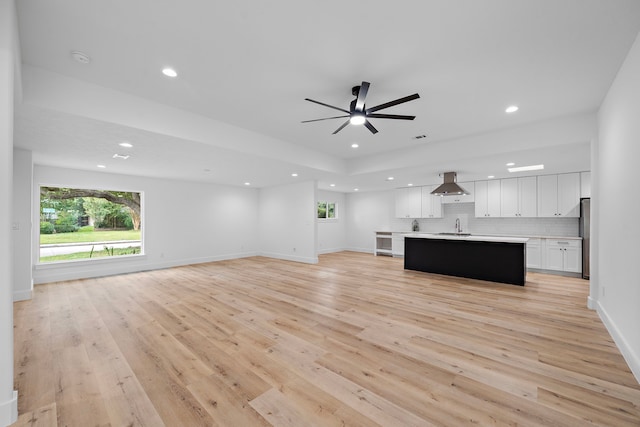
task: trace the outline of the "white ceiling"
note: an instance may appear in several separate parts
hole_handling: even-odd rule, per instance
[[[346,191],[391,188],[413,182],[417,184],[436,183],[439,171],[456,170],[462,180],[506,175],[504,162],[545,163],[548,173],[589,169],[589,137],[510,144],[509,136],[521,135],[513,129],[541,126],[557,117],[591,121],[640,29],[640,2],[636,0],[528,0],[316,1],[286,0],[275,2],[244,1],[226,2],[148,0],[128,1],[29,0],[17,2],[22,68],[23,99],[16,112],[15,146],[31,149],[38,164],[94,170],[99,162],[110,172],[241,185],[248,180],[256,187],[286,183],[294,179],[317,179],[320,187]],[[371,119],[380,132],[374,136],[363,127],[349,126],[335,136],[331,134],[344,119],[302,124],[302,120],[334,116],[335,111],[303,100],[307,97],[348,109],[352,87],[364,80],[372,82],[366,105],[371,106],[418,92],[422,98],[380,112],[416,115],[414,122]],[[123,139],[135,144],[127,161],[111,159]],[[89,65],[73,61],[70,51],[83,51],[93,59]],[[179,77],[171,80],[159,72],[167,65],[177,69]],[[518,112],[508,116],[503,110],[512,103],[521,106]],[[394,182],[384,180],[389,175],[397,176]]]

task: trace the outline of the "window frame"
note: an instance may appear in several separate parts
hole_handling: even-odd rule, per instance
[[[338,212],[338,202],[334,201],[324,200],[318,200],[316,203],[316,219],[319,221],[336,221],[339,219]],[[323,209],[325,210],[325,216],[319,216],[321,205],[324,205]],[[332,210],[333,212],[333,216],[328,216]]]
[[[145,196],[144,191],[138,190],[133,190],[109,187],[94,186],[90,185],[86,186],[53,184],[48,184],[40,183],[37,187],[37,191],[34,198],[36,202],[34,212],[38,221],[36,231],[34,234],[34,267],[39,270],[42,269],[61,268],[75,264],[113,263],[114,262],[130,260],[137,260],[148,257],[145,251],[146,222],[145,215]],[[41,187],[64,188],[86,190],[107,191],[127,193],[138,193],[140,197],[140,244],[138,253],[91,258],[85,258],[66,260],[48,261],[42,262],[40,254],[41,237],[40,228],[40,216],[42,212],[41,204],[42,200]],[[91,242],[86,243],[91,245]]]

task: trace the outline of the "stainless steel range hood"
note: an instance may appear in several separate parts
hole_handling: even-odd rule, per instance
[[[444,183],[431,192],[431,194],[436,195],[446,196],[457,195],[466,195],[471,194],[456,183],[457,179],[457,175],[456,172],[447,172],[443,174],[444,176]]]

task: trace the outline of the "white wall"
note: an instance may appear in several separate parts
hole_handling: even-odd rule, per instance
[[[347,243],[346,227],[347,219],[347,210],[345,202],[346,198],[344,193],[321,190],[317,190],[317,201],[335,202],[337,205],[337,219],[317,219],[318,239],[318,253],[324,253],[337,252],[347,249]]]
[[[12,219],[12,194],[14,95],[14,74],[20,63],[17,57],[17,27],[14,0],[0,0],[0,350],[0,426],[9,425],[17,419],[17,393],[13,389],[13,253],[11,225]]]
[[[347,245],[350,250],[373,253],[375,240],[374,231],[393,231],[395,220],[395,199],[393,190],[388,191],[374,192],[350,193],[346,195],[347,215]]]
[[[14,270],[13,297],[15,301],[31,299],[32,295],[33,284],[32,275],[32,218],[32,180],[33,172],[32,153],[26,150],[13,149],[13,201],[12,205],[13,211],[12,222]]]
[[[152,269],[255,255],[258,253],[258,190],[210,184],[147,178],[40,166],[36,165],[34,169],[34,199],[33,218],[39,218],[39,186],[43,185],[114,190],[138,191],[143,193],[143,213],[142,226],[144,237],[144,257],[117,257],[78,263],[48,264],[35,265],[34,283],[40,283],[84,277],[89,277]],[[38,232],[34,232],[34,260],[38,259]]]
[[[306,181],[298,183],[264,188],[259,191],[259,232],[260,252],[265,256],[309,263],[318,263],[316,248],[317,244],[316,209],[316,181]]]
[[[640,157],[640,60],[640,36],[635,42],[608,93],[599,111],[599,128],[597,166],[597,191],[596,230],[595,243],[597,251],[594,255],[598,276],[590,278],[597,281],[598,295],[591,295],[591,299],[596,299],[598,311],[635,375],[640,381],[640,281],[637,264],[640,257],[640,222],[637,217],[640,212],[640,198],[633,193],[640,180],[640,169],[637,164]]]

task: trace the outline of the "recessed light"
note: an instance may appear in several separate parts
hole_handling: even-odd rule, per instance
[[[126,160],[130,157],[129,155],[125,155],[117,154],[117,153],[113,155],[114,160],[115,159],[119,159]]]
[[[518,111],[519,107],[515,105],[510,105],[512,106],[507,107],[505,111],[507,113],[513,113],[517,111]]]
[[[211,169],[206,168],[204,169],[203,170],[203,171],[209,173],[207,172],[211,172]]]
[[[507,165],[505,166],[510,166],[508,167],[513,166],[516,164],[514,162],[510,162],[505,164]]]
[[[244,185],[246,186],[250,186],[251,185],[250,182],[245,182]]]
[[[120,143],[119,142],[119,146],[127,148],[131,148],[134,146],[130,143],[125,141]]]
[[[394,179],[394,177],[392,176],[390,176],[385,180],[389,181],[393,181]]]
[[[291,175],[292,177],[296,177],[299,175],[296,173],[292,173]]]
[[[177,77],[177,73],[174,69],[170,68],[167,67],[162,70],[162,72],[165,76],[173,78]]]
[[[337,185],[335,184],[330,184],[330,187],[334,187]]]
[[[354,143],[350,146],[353,148],[357,148],[360,146],[356,143]]]
[[[486,178],[491,179],[495,178],[495,176],[494,175],[490,175]]]
[[[540,165],[536,165],[526,166],[520,167],[508,168],[508,171],[512,173],[514,172],[533,171],[537,170],[541,170],[545,169],[543,164],[538,164]]]
[[[88,64],[91,62],[91,58],[86,54],[84,52],[78,51],[72,51],[71,54],[72,58],[78,62],[84,64]]]
[[[413,187],[413,183],[408,183],[407,186],[411,187],[412,185]]]
[[[355,190],[356,192],[360,190],[358,188],[354,188],[354,192]]]
[[[102,164],[95,165],[99,168],[106,168],[106,166]]]

